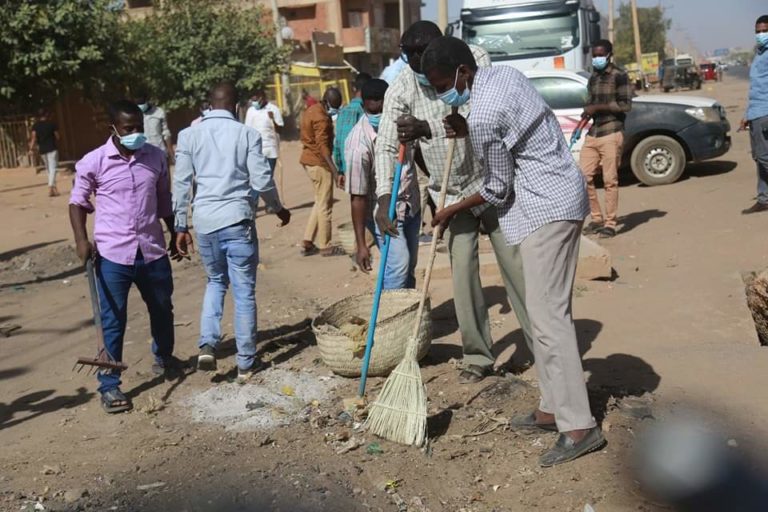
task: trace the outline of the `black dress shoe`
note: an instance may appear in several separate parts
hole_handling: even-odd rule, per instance
[[[599,238],[612,238],[616,236],[616,231],[614,228],[608,227],[604,227],[598,231]]]
[[[607,443],[599,427],[593,427],[581,441],[575,442],[567,435],[561,433],[553,448],[546,452],[540,457],[539,462],[541,467],[550,467],[567,462],[571,461],[579,457],[601,448]]]
[[[517,415],[511,419],[510,424],[512,430],[532,433],[543,432],[557,432],[557,427],[555,423],[537,423],[536,420],[535,413],[531,413],[526,415]]]
[[[744,215],[762,212],[768,210],[768,204],[757,202],[749,208],[743,210],[740,212]]]

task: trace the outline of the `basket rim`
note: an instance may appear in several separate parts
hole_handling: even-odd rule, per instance
[[[417,300],[411,305],[395,314],[386,318],[377,320],[376,324],[378,328],[384,324],[390,323],[418,309],[421,292],[415,289],[395,289],[391,290],[383,290],[381,294],[396,295],[394,294],[405,295],[413,295]],[[327,322],[319,323],[330,309],[334,308],[349,302],[355,302],[362,298],[372,296],[373,292],[368,292],[346,297],[333,303],[323,309],[312,321],[311,326],[313,331],[317,331],[319,327],[330,324]],[[425,312],[429,311],[430,307],[430,297],[427,297],[425,304]]]

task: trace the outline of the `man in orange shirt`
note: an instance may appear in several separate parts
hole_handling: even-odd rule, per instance
[[[305,232],[301,254],[307,256],[319,253],[324,256],[332,256],[345,254],[339,246],[330,246],[332,226],[333,186],[335,182],[343,189],[343,182],[332,159],[332,147],[334,135],[331,117],[338,112],[342,99],[340,91],[335,88],[328,88],[323,96],[322,102],[309,106],[302,116],[300,129],[300,133],[303,149],[300,160],[314,187],[314,203]]]

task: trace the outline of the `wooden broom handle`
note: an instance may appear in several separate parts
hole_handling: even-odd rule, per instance
[[[428,294],[438,241],[442,235],[442,229],[440,225],[433,233],[429,257],[426,268],[423,286],[418,311],[414,325],[414,330],[412,336],[414,339],[418,336],[421,324],[421,319]],[[443,179],[437,209],[442,210],[445,204],[450,174],[455,148],[456,139],[451,137],[448,141],[447,159],[446,157],[443,173]],[[456,113],[455,107],[452,113]]]

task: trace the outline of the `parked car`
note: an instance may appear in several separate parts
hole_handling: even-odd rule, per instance
[[[724,108],[714,99],[704,97],[676,95],[644,95],[633,98],[632,108],[625,121],[624,143],[622,165],[630,167],[637,179],[648,186],[668,184],[677,181],[683,173],[687,162],[711,159],[725,154],[731,147],[730,128]],[[530,71],[525,74],[557,116],[565,136],[568,141],[579,122],[588,97],[587,86],[589,73],[562,70]],[[584,136],[573,147],[572,152],[577,161],[584,141]]]

